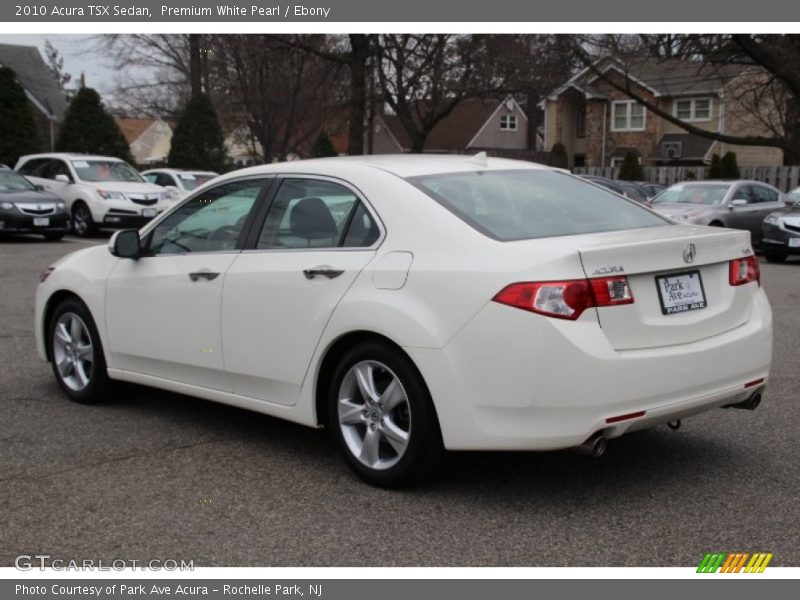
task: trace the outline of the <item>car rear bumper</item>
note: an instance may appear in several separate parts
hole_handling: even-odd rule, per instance
[[[68,227],[68,221],[67,214],[63,212],[55,214],[44,215],[41,217],[36,217],[25,214],[4,213],[0,214],[0,233],[4,232],[13,233],[38,233],[65,232]],[[34,218],[45,218],[49,220],[47,225],[34,225]]]
[[[765,293],[758,288],[751,317],[745,324],[723,333],[691,343],[651,349],[614,351],[592,314],[573,322],[551,319],[489,302],[449,344],[441,349],[406,348],[424,376],[434,399],[446,448],[457,450],[552,450],[578,446],[600,430],[609,439],[634,430],[682,418],[716,407],[743,402],[766,385],[772,354],[772,316]],[[640,416],[609,423],[607,419],[643,412]]]

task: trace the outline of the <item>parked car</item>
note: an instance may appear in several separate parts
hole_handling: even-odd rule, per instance
[[[651,199],[655,197],[667,188],[667,186],[661,184],[649,182],[636,182],[646,193],[648,198]]]
[[[219,174],[212,171],[168,169],[163,169],[154,169],[143,171],[141,174],[147,181],[165,188],[168,193],[168,199],[175,201],[184,198],[190,193],[198,187],[219,176]]]
[[[59,197],[66,203],[71,219],[72,231],[79,236],[88,236],[97,228],[121,228],[142,226],[169,206],[163,189],[145,181],[133,167],[121,160],[112,157],[62,153],[26,155],[19,159],[15,169],[33,182]]]
[[[35,233],[43,235],[45,239],[53,241],[61,239],[68,229],[68,216],[65,204],[60,198],[34,185],[24,177],[5,166],[0,166],[0,234],[9,233]]]
[[[762,245],[765,258],[771,262],[784,262],[789,255],[800,255],[800,187],[786,195],[789,201],[784,209],[769,214],[762,223]]]
[[[365,480],[384,487],[404,485],[432,466],[442,450],[550,450],[578,447],[599,456],[607,440],[723,406],[756,407],[769,375],[772,343],[771,313],[747,233],[682,225],[558,169],[500,158],[400,155],[317,159],[259,166],[223,175],[140,230],[117,231],[106,246],[91,246],[63,258],[44,273],[36,294],[35,325],[39,356],[51,362],[58,385],[74,402],[95,403],[109,397],[113,380],[136,382],[229,404],[316,427],[327,426],[348,464]]]
[[[580,177],[592,183],[599,185],[616,193],[634,200],[643,204],[648,204],[649,202],[646,192],[637,184],[631,182],[619,180],[612,180],[604,177],[592,175],[580,175]]]
[[[765,183],[744,180],[734,181],[714,181],[685,182],[673,185],[653,199],[652,206],[654,210],[679,221],[693,224],[744,229],[750,231],[754,244],[759,244],[762,236],[761,224],[766,216],[776,210],[784,207],[786,198],[779,190]]]

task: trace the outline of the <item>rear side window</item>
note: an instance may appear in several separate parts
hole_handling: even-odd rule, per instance
[[[322,180],[293,178],[284,180],[270,208],[257,244],[258,249],[286,249],[352,247],[369,247],[379,238],[379,231],[374,221],[355,194],[345,186]]]
[[[38,159],[32,159],[24,163],[19,169],[19,173],[29,176],[36,176],[41,177],[41,170],[44,165],[50,161],[50,159],[44,158],[40,158]]]
[[[488,236],[501,241],[520,240],[669,225],[670,221],[632,202],[575,177],[558,172],[542,170],[509,170],[456,173],[414,177],[408,180],[472,227]]]

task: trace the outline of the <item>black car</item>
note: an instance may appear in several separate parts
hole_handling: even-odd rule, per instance
[[[34,233],[41,234],[48,240],[60,240],[69,228],[68,214],[64,202],[56,196],[39,188],[11,169],[0,167],[0,234],[9,233]]]
[[[649,205],[649,199],[643,188],[637,184],[628,181],[614,180],[599,176],[593,175],[580,175],[580,177],[594,184],[599,185],[616,193],[643,204]]]

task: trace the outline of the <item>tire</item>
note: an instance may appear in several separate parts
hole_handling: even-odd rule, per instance
[[[89,209],[84,202],[79,201],[75,203],[72,209],[71,225],[73,233],[79,237],[90,237],[95,231],[96,227]]]
[[[437,418],[429,392],[420,374],[405,354],[391,345],[375,341],[362,343],[354,347],[343,356],[333,373],[329,393],[329,423],[334,441],[351,469],[365,481],[378,487],[399,488],[411,485],[433,474],[443,454],[443,447]]]
[[[68,299],[61,302],[55,309],[47,328],[52,367],[57,382],[64,393],[72,401],[84,404],[95,404],[106,400],[112,393],[112,382],[108,377],[101,342],[94,322],[89,311],[83,303],[76,299]]]
[[[771,263],[783,263],[787,259],[788,255],[787,253],[778,252],[770,251],[765,251],[764,256],[767,261]]]
[[[64,232],[49,232],[44,234],[43,235],[44,239],[48,241],[59,241],[65,236]]]

